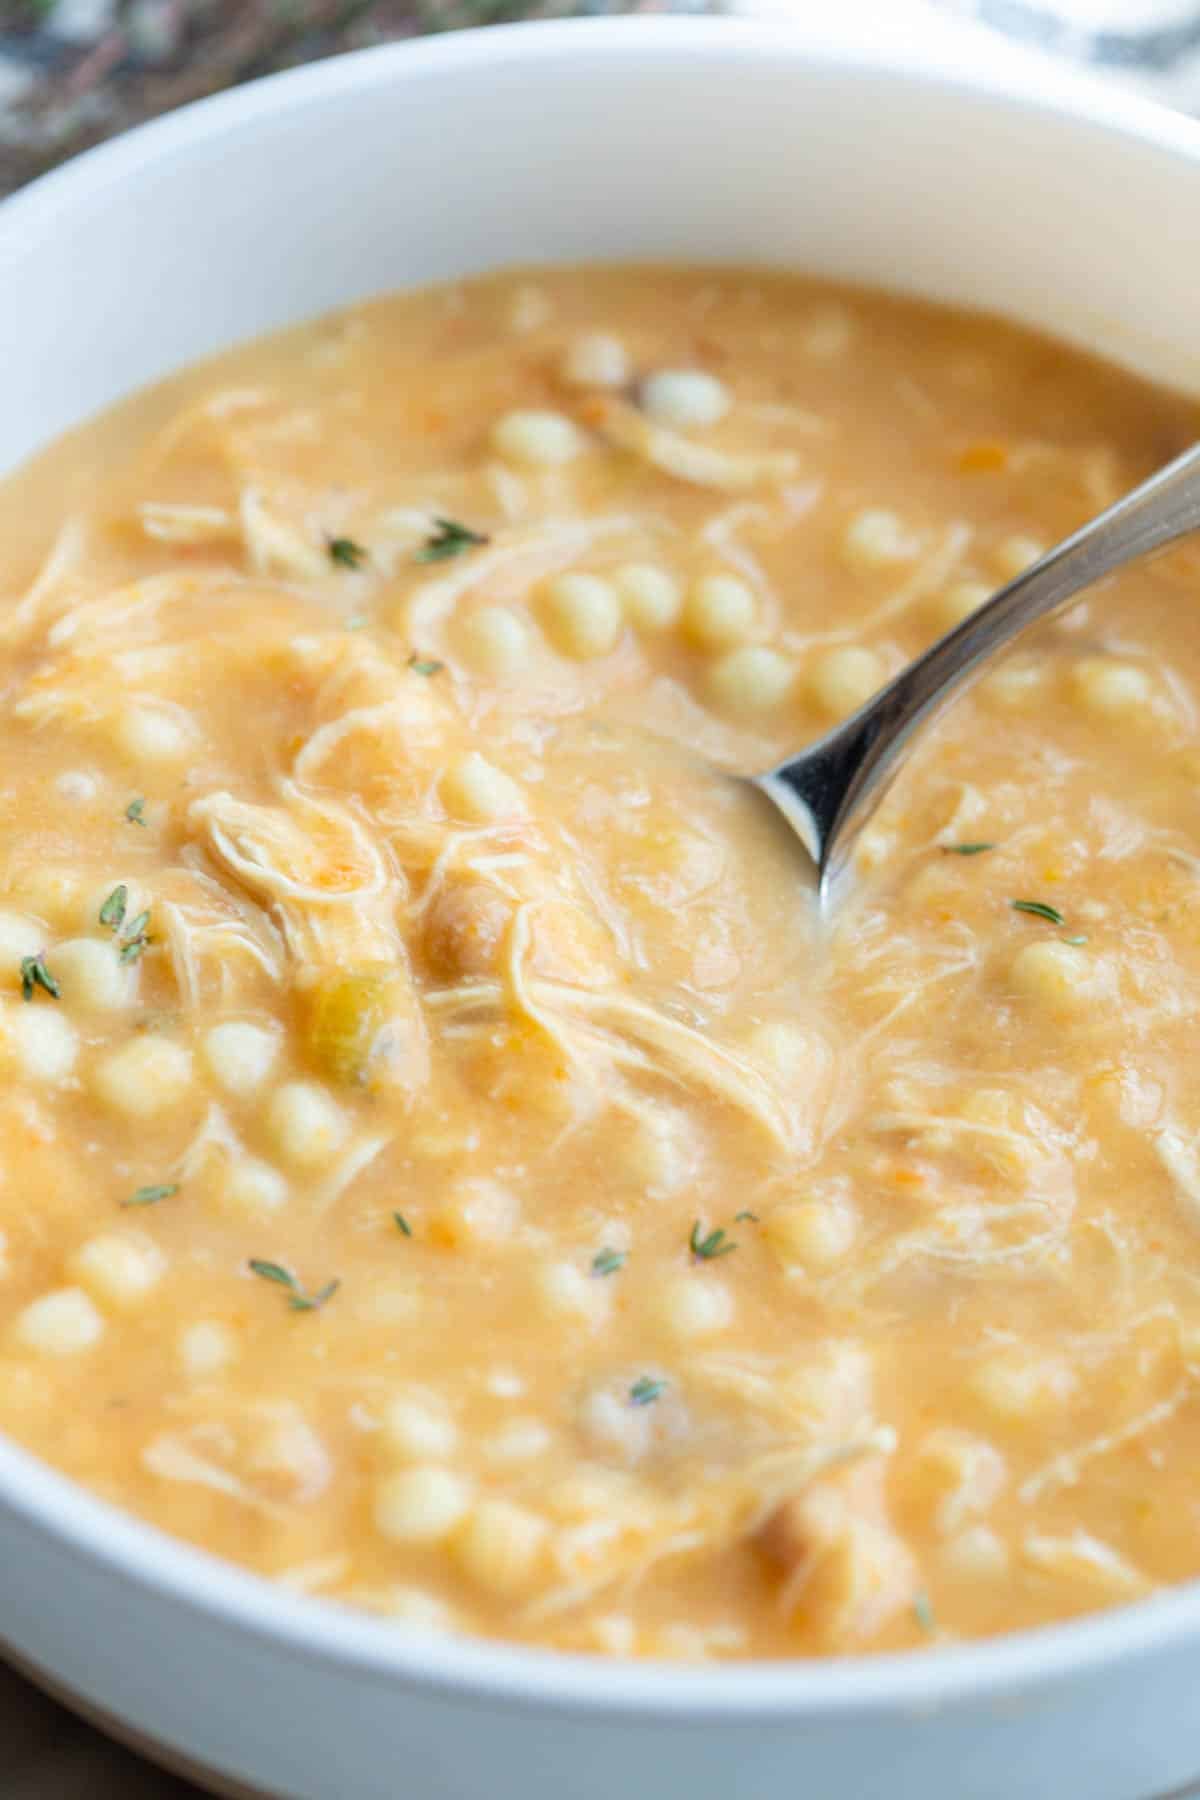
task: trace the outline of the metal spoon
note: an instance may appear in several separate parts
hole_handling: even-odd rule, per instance
[[[937,715],[1019,632],[1061,610],[1082,591],[1120,567],[1200,528],[1200,445],[1190,449],[1042,557],[926,651],[840,725],[779,766],[749,780],[772,802],[806,847],[817,869],[819,902],[827,905],[854,841],[902,765],[905,751],[916,730]]]

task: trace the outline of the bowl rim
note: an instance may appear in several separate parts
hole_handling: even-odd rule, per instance
[[[947,1648],[821,1660],[751,1661],[697,1667],[586,1656],[478,1638],[435,1636],[299,1595],[179,1540],[103,1500],[0,1436],[0,1510],[28,1527],[64,1558],[131,1585],[145,1602],[164,1602],[302,1662],[449,1698],[502,1702],[515,1710],[646,1720],[692,1715],[726,1724],[901,1711],[919,1715],[955,1703],[1015,1696],[1200,1639],[1200,1580],[1076,1621]],[[950,22],[943,40],[921,41],[882,22],[641,16],[525,23],[450,33],[362,50],[261,79],[181,108],[79,156],[0,203],[0,260],[53,231],[64,212],[101,203],[104,192],[147,167],[168,165],[219,134],[344,94],[472,69],[562,57],[714,60],[728,64],[787,60],[869,78],[886,77],[970,96],[973,101],[1060,120],[1200,169],[1200,123],[999,41],[981,58],[977,41]]]

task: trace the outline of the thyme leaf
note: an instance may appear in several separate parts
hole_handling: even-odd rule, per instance
[[[629,1389],[629,1401],[636,1406],[644,1406],[655,1402],[669,1386],[665,1380],[642,1376]]]
[[[25,1002],[32,1002],[35,990],[40,987],[46,994],[55,999],[60,999],[60,985],[46,965],[43,953],[35,956],[27,956],[21,959],[20,968],[22,997]]]
[[[472,548],[484,545],[490,540],[457,521],[435,515],[436,530],[415,554],[414,559],[417,563],[433,563],[452,558]]]
[[[123,929],[123,935],[118,954],[120,963],[124,965],[137,961],[152,941],[148,929],[150,922],[150,911],[146,909],[139,914]],[[122,897],[120,906],[121,918],[112,928],[117,929],[122,926],[125,902],[125,889],[116,890]],[[106,906],[117,898],[115,892]]]
[[[133,798],[125,810],[125,818],[128,822],[146,828],[147,822],[144,817],[145,800],[141,796]]]
[[[1062,926],[1066,922],[1063,914],[1057,909],[1047,903],[1035,900],[1017,899],[1010,902],[1012,910],[1040,918],[1054,925]]]
[[[333,1279],[311,1295],[306,1294],[294,1275],[281,1265],[253,1257],[248,1264],[251,1271],[264,1280],[285,1288],[288,1292],[288,1305],[291,1310],[305,1312],[318,1310],[335,1294],[340,1285],[339,1280]]]
[[[402,1235],[408,1238],[412,1238],[413,1234],[412,1228],[402,1213],[398,1211],[393,1211],[392,1216],[393,1221]]]
[[[367,559],[367,550],[351,538],[340,536],[327,538],[327,548],[331,561],[336,565],[352,570],[358,569]]]
[[[178,1183],[141,1186],[134,1194],[119,1203],[124,1207],[138,1207],[154,1204],[174,1196],[181,1190]]]
[[[693,1225],[689,1240],[689,1246],[693,1255],[702,1260],[713,1260],[736,1250],[737,1243],[729,1239],[724,1228],[716,1228],[705,1235],[701,1221],[697,1220]]]
[[[628,1253],[605,1247],[601,1249],[593,1258],[591,1266],[593,1275],[602,1277],[610,1275],[620,1270],[627,1261]]]
[[[994,850],[996,846],[995,842],[980,841],[978,842],[968,842],[946,845],[942,845],[943,853],[969,857]]]
[[[128,889],[122,884],[115,888],[105,900],[99,911],[99,922],[110,930],[118,931],[124,922],[128,897]]]

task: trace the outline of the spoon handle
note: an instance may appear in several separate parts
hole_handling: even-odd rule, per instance
[[[890,785],[911,735],[940,711],[1001,648],[1032,624],[1062,610],[1077,594],[1129,562],[1161,548],[1200,527],[1200,445],[1184,453],[1041,558],[917,658],[854,714],[802,753],[757,780],[799,832],[817,864],[823,895],[834,879],[854,838]]]

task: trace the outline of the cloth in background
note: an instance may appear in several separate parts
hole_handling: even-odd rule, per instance
[[[947,11],[966,16],[1047,52],[1068,57],[1136,87],[1166,103],[1200,114],[1200,0],[941,0]]]
[[[176,105],[257,76],[344,50],[429,32],[520,18],[623,12],[687,11],[765,13],[785,19],[827,7],[828,0],[0,0],[0,195],[69,155]],[[1200,0],[839,0],[839,11],[905,20],[915,35],[939,30],[939,16],[965,19],[1056,54],[1089,64],[1174,104],[1200,112]]]

